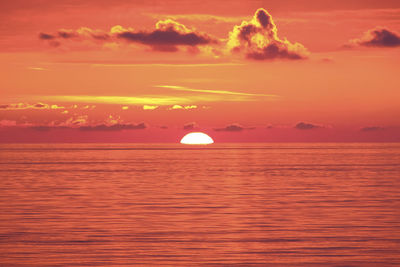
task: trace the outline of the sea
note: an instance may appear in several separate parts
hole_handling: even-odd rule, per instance
[[[246,143],[242,144],[215,144],[204,146],[194,146],[177,144],[0,144],[0,266],[400,266],[400,143]]]

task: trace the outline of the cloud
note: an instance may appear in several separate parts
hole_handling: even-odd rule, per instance
[[[369,30],[360,38],[358,38],[350,40],[350,47],[353,46],[377,47],[399,47],[400,45],[400,34],[394,31],[381,27],[376,27],[376,28]]]
[[[56,34],[40,33],[39,35],[39,39],[50,42],[50,45],[57,46],[65,40],[73,40],[83,42],[88,40],[99,43],[118,44],[122,42],[131,43],[139,43],[151,47],[153,50],[165,52],[174,52],[179,51],[179,47],[195,47],[205,45],[217,44],[220,40],[208,34],[196,31],[195,29],[191,29],[182,24],[170,19],[166,19],[157,22],[154,30],[147,31],[145,30],[135,30],[132,28],[125,28],[119,25],[113,26],[110,31],[94,30],[86,27],[82,27],[76,30],[60,29]],[[190,50],[194,52],[198,50]]]
[[[323,126],[315,124],[303,122],[300,122],[298,123],[293,127],[300,130],[310,130],[314,129],[323,128]]]
[[[143,105],[142,109],[143,107],[143,110],[153,110],[158,108],[158,106],[148,105]]]
[[[88,124],[88,115],[81,115],[79,116],[71,117],[67,119],[67,120],[63,122],[58,124],[57,126],[61,126],[70,127],[72,128],[77,127],[84,126]],[[54,123],[53,124],[54,126]]]
[[[219,23],[235,23],[239,22],[244,19],[246,18],[244,17],[220,16],[208,14],[171,14],[167,15],[163,14],[162,14],[149,13],[145,14],[153,18],[162,19],[166,19],[168,18],[176,20],[181,19],[192,21],[194,21],[204,23],[210,23],[214,24]]]
[[[48,69],[41,67],[40,67],[28,67],[29,70],[43,71]]]
[[[277,28],[270,14],[265,9],[261,8],[256,11],[256,12],[251,21],[243,21],[240,25],[236,25],[229,34],[227,45],[228,50],[238,53],[244,53],[248,59],[259,60],[272,60],[279,59],[298,60],[307,58],[308,53],[305,47],[299,43],[295,43],[293,44],[286,39],[280,39],[277,34]]]
[[[38,104],[33,105],[33,108],[40,109],[48,109],[49,107],[49,105],[41,103],[36,103]]]
[[[239,132],[247,129],[249,130],[254,129],[254,127],[250,127],[246,128],[242,126],[241,125],[236,123],[232,123],[232,124],[225,126],[227,127],[219,128],[214,128],[214,131],[220,131],[235,132]]]
[[[58,129],[75,129],[83,131],[111,131],[134,130],[145,129],[149,126],[145,123],[140,123],[136,124],[130,123],[122,123],[119,117],[108,116],[105,120],[100,123],[96,124],[92,122],[89,122],[87,114],[82,116],[72,117],[62,122],[53,121],[47,124],[38,124],[38,125],[30,123],[21,124],[11,121],[0,121],[0,126],[8,126],[6,127],[14,126],[27,127],[34,130],[41,131],[48,131]]]
[[[79,130],[86,131],[115,131],[128,130],[132,130],[145,129],[149,127],[144,123],[134,124],[124,124],[116,123],[118,124],[109,125],[103,124],[92,126],[83,126],[79,127]]]
[[[165,48],[174,47],[178,45],[193,46],[215,43],[217,39],[214,39],[207,34],[195,32],[194,30],[189,29],[184,25],[170,19],[165,19],[167,20],[157,22],[155,30],[149,32],[141,31],[125,30],[117,34],[117,38],[120,38],[130,42],[136,42],[155,47],[160,47]]]
[[[124,67],[154,67],[152,66],[161,67],[166,67],[170,68],[171,67],[184,68],[191,67],[196,68],[211,67],[232,66],[242,66],[246,65],[246,64],[234,62],[212,63],[121,63],[117,64],[108,62],[103,62],[105,63],[100,63],[92,64],[93,67],[115,67],[119,68]]]
[[[384,130],[385,128],[378,126],[366,126],[368,127],[364,127],[360,129],[360,131],[365,132],[372,132]]]
[[[63,30],[59,30],[57,34],[58,36],[59,37],[65,39],[69,39],[79,37],[79,34],[78,33],[71,30],[67,30],[61,29]]]
[[[180,109],[187,110],[194,109],[198,108],[197,105],[188,105],[184,106],[176,104],[171,107],[167,109],[170,110],[175,110]]]
[[[188,109],[186,110],[190,109],[188,110],[192,109],[196,109],[199,107],[196,105],[188,105],[183,107],[185,108],[183,109]]]
[[[180,106],[185,109],[193,109],[199,107],[193,103],[199,103],[204,104],[207,102],[216,102],[223,101],[228,102],[261,101],[260,97],[252,96],[213,94],[206,94],[202,93],[200,94],[170,95],[149,95],[127,96],[109,96],[71,95],[59,96],[61,95],[43,96],[37,97],[37,99],[48,101],[60,102],[65,103],[69,102],[76,103],[110,104],[127,105],[136,105],[144,107],[146,105],[147,107],[154,106],[168,106],[172,105],[172,109],[180,109]],[[152,109],[150,108],[142,108],[145,109]]]
[[[60,109],[65,108],[55,105],[50,105],[39,102],[35,104],[18,103],[6,104],[4,104],[0,105],[0,109],[5,110],[16,110],[35,109]]]
[[[183,106],[175,104],[176,105],[174,105],[168,109],[174,110],[175,109],[184,109]]]
[[[39,39],[46,40],[52,40],[56,38],[56,36],[49,34],[43,33],[39,33]]]
[[[197,123],[195,122],[191,122],[186,124],[183,126],[184,131],[185,130],[191,130],[198,129],[199,127]]]
[[[248,96],[266,96],[275,97],[278,95],[266,94],[256,94],[250,93],[238,92],[222,90],[214,90],[200,89],[186,88],[188,87],[169,85],[157,85],[153,87],[164,88],[166,88],[178,91],[182,91],[197,92],[213,94],[233,95]]]

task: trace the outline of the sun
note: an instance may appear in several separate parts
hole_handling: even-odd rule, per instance
[[[181,139],[180,143],[182,144],[197,145],[203,145],[215,143],[211,137],[204,133],[200,132],[192,132],[187,134]]]

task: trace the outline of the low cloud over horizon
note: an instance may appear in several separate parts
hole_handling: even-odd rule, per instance
[[[212,130],[217,131],[235,132],[239,132],[245,130],[251,130],[256,128],[254,127],[244,127],[241,125],[237,123],[233,123],[221,128],[215,128]]]
[[[304,130],[310,130],[315,129],[324,128],[324,126],[316,124],[304,122],[301,122],[297,123],[294,127],[295,129]]]
[[[199,125],[195,122],[188,122],[190,123],[186,123],[183,127],[183,130],[192,130],[199,129]]]

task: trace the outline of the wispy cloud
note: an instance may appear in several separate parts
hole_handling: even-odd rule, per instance
[[[273,97],[277,97],[277,95],[269,94],[256,94],[252,93],[238,92],[223,90],[216,90],[200,89],[186,88],[188,87],[169,85],[157,85],[153,87],[164,88],[180,91],[199,92],[203,93],[214,94],[233,95],[248,96],[256,96]]]
[[[276,95],[255,94],[238,92],[224,91],[210,90],[194,89],[176,86],[155,86],[159,87],[171,89],[179,91],[185,91],[201,93],[201,94],[173,96],[169,95],[154,95],[132,96],[102,96],[80,95],[54,96],[42,96],[39,98],[48,101],[56,101],[62,103],[67,103],[65,102],[92,104],[90,103],[107,104],[134,105],[146,106],[163,106],[186,105],[190,105],[185,109],[195,108],[194,104],[224,101],[236,102],[253,101],[260,100],[259,97],[276,97]]]
[[[160,19],[172,19],[177,20],[184,19],[192,21],[208,22],[219,23],[233,23],[242,21],[243,20],[247,18],[243,16],[220,16],[208,14],[169,14],[167,15],[151,13],[148,13],[144,15],[146,15],[153,18]]]
[[[136,97],[128,96],[96,96],[84,95],[76,96],[70,95],[68,96],[43,96],[42,98],[47,100],[63,102],[86,103],[113,104],[132,105],[173,105],[177,103],[191,103],[196,100],[200,100],[205,101],[210,100],[206,98],[200,99],[195,97],[189,98],[190,97],[168,96],[140,96]]]
[[[42,71],[47,70],[45,68],[41,67],[28,67],[28,69],[33,70],[40,71]]]
[[[65,108],[60,106],[54,105],[45,104],[43,103],[39,102],[35,104],[19,103],[5,104],[1,104],[0,106],[0,110],[15,110],[34,109],[63,109]]]
[[[96,67],[211,67],[232,66],[239,66],[246,65],[241,63],[227,62],[223,62],[221,63],[125,63],[116,63],[118,64],[110,63],[96,63],[91,65],[91,66]]]

